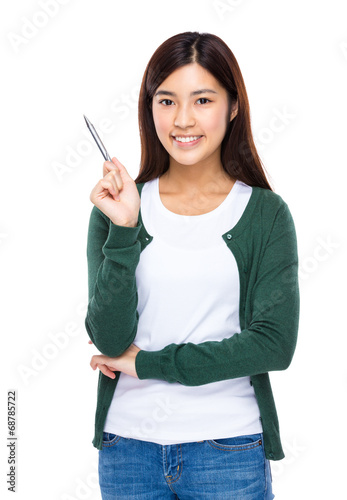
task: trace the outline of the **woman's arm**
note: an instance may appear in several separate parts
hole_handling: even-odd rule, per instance
[[[142,225],[138,223],[136,227],[129,227],[116,225],[100,210],[95,205],[92,210],[89,223],[87,247],[89,301],[85,324],[89,337],[93,343],[102,354],[112,357],[119,356],[131,345],[136,335],[138,319],[137,306],[137,293],[135,272],[140,256],[140,243],[137,238]]]
[[[160,379],[189,386],[201,385],[222,380],[254,375],[275,370],[283,370],[288,367],[292,359],[296,345],[299,319],[299,300],[297,244],[294,223],[287,205],[284,203],[277,214],[258,269],[257,277],[252,292],[252,307],[250,325],[239,333],[219,341],[209,341],[198,344],[189,343],[177,345],[171,344],[158,351],[138,351],[135,360],[136,373],[139,379]]]

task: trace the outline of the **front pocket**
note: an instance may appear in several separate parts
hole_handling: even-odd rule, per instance
[[[109,447],[115,445],[121,438],[122,437],[111,433],[105,432],[103,432],[103,438],[102,443],[103,447]]]
[[[217,449],[228,451],[234,451],[251,450],[258,447],[262,445],[262,434],[255,434],[251,435],[239,436],[229,438],[225,438],[212,440],[207,440],[210,446]]]

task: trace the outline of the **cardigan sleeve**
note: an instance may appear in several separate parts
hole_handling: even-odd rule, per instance
[[[136,336],[138,320],[137,305],[138,298],[136,285],[135,272],[140,256],[140,243],[137,238],[141,227],[141,222],[135,228],[116,225],[95,206],[91,212],[88,229],[87,248],[88,276],[88,306],[85,321],[85,326],[88,334],[93,343],[101,353],[107,356],[114,357],[121,355],[131,344]]]
[[[251,293],[251,318],[242,331],[220,341],[208,341],[197,344],[190,343],[178,344],[171,344],[158,351],[139,351],[135,362],[138,379],[161,379],[171,383],[176,382],[189,386],[195,386],[223,380],[266,373],[270,371],[286,369],[291,362],[296,347],[299,317],[299,296],[297,243],[294,223],[287,205],[284,201],[282,207],[278,209],[258,265],[257,275]]]

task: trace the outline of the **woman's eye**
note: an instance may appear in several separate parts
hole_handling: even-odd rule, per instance
[[[212,101],[208,100],[210,99],[205,98],[201,98],[197,101],[199,104],[199,100],[200,102],[200,104],[205,104]],[[203,102],[201,102],[201,101],[205,101]]]
[[[173,104],[173,101],[168,99],[163,99],[165,100],[162,100],[161,99],[160,104],[164,104],[162,105],[167,106]]]

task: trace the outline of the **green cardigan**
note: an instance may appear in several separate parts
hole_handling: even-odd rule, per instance
[[[208,341],[198,344],[171,344],[158,351],[140,351],[136,358],[136,369],[139,379],[161,379],[169,383],[176,382],[189,386],[197,386],[227,379],[250,376],[260,410],[266,458],[277,461],[284,457],[279,431],[279,425],[268,372],[286,369],[290,365],[296,345],[299,321],[299,297],[297,244],[295,226],[288,206],[279,195],[267,189],[253,186],[250,199],[238,223],[221,237],[236,259],[239,273],[240,285],[239,315],[241,332],[219,341]],[[102,354],[112,357],[120,356],[135,340],[139,315],[137,311],[138,300],[135,271],[140,258],[140,254],[153,239],[144,226],[140,209],[137,227],[131,228],[116,225],[94,205],[90,215],[87,248],[89,301],[85,324],[89,336],[95,346]],[[112,379],[99,372],[93,445],[101,451],[104,424],[120,374],[116,371],[116,378]],[[140,196],[144,183],[137,184]]]

